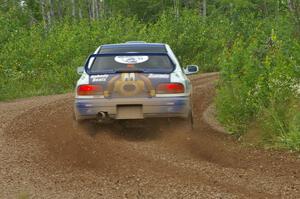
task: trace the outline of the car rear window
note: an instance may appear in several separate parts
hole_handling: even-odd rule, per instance
[[[139,72],[162,73],[171,73],[174,69],[174,65],[167,54],[139,54],[132,55],[128,54],[110,55],[102,55],[100,54],[91,56],[88,62],[88,68],[91,73],[108,73],[129,72]]]

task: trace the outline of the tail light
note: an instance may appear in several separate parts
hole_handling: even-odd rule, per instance
[[[77,89],[77,94],[80,95],[102,95],[103,93],[103,91],[101,85],[80,85]]]
[[[164,84],[159,84],[156,89],[156,93],[159,94],[169,94],[184,93],[185,89],[184,90],[184,85],[180,83],[162,83]]]

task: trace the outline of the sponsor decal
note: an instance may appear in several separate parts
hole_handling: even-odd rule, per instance
[[[149,74],[148,78],[156,78],[165,79],[169,78],[169,75],[167,74]]]
[[[145,62],[149,60],[149,57],[147,56],[116,56],[114,59],[116,62],[124,64],[137,64]]]
[[[93,82],[102,82],[106,81],[109,75],[93,75],[95,76],[91,76],[92,83]]]

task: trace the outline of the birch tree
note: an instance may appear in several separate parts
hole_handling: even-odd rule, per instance
[[[72,17],[75,22],[76,20],[76,7],[75,0],[71,0],[72,8]]]
[[[62,2],[64,2],[59,0],[58,3],[58,9],[57,14],[58,12],[58,18],[61,19],[63,18],[63,13],[62,8],[63,10],[62,5],[63,7]]]
[[[49,8],[48,15],[49,25],[51,25],[51,24],[54,20],[54,0],[49,0],[48,4],[49,2]]]
[[[179,18],[179,0],[173,0],[173,6],[176,18]]]
[[[45,9],[45,1],[44,0],[40,0],[40,4],[41,10],[43,21],[44,29],[47,29],[47,15]]]
[[[207,4],[206,0],[202,0],[202,16],[205,17],[206,17],[207,13]]]

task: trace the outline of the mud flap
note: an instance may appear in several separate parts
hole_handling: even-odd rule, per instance
[[[194,128],[194,124],[193,111],[191,110],[187,118],[185,118],[185,122],[184,123],[186,124],[184,124],[187,131],[192,131]]]

